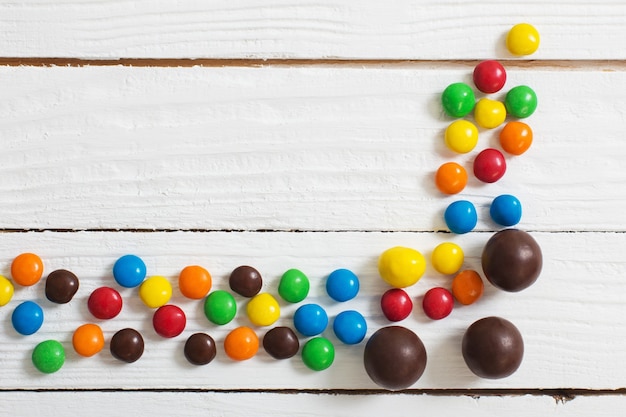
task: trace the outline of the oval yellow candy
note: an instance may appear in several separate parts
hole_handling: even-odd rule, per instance
[[[398,246],[386,250],[379,256],[378,267],[380,275],[387,283],[396,288],[406,288],[416,283],[421,278],[425,271],[426,267],[426,261],[423,255],[415,249]]]

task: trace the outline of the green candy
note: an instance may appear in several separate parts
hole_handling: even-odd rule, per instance
[[[444,110],[449,116],[456,117],[463,117],[470,113],[473,109],[476,101],[474,92],[470,86],[461,82],[451,84],[443,91],[441,99]]]
[[[278,288],[279,295],[286,301],[292,303],[297,303],[305,299],[309,293],[310,285],[308,277],[301,271],[297,269],[290,269],[282,275]]]
[[[533,114],[537,107],[537,96],[533,89],[524,85],[513,87],[507,94],[505,100],[505,106],[508,113],[512,116],[519,118],[526,118]]]
[[[216,290],[209,294],[205,300],[204,307],[204,313],[208,320],[215,324],[220,325],[226,324],[233,320],[237,311],[237,307],[235,299],[229,292],[222,290]]]
[[[40,372],[48,374],[58,371],[63,365],[65,361],[65,351],[61,343],[55,340],[47,340],[38,344],[33,351],[32,356],[32,361],[34,365]]]
[[[333,344],[327,339],[323,337],[315,337],[306,342],[302,350],[302,359],[305,365],[312,370],[317,371],[321,371],[330,367],[334,361],[335,351]]]

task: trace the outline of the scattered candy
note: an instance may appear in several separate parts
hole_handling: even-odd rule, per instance
[[[447,147],[455,152],[464,154],[469,152],[474,149],[478,141],[478,129],[474,124],[466,120],[458,120],[451,123],[446,129],[444,135],[445,143]]]
[[[192,299],[201,299],[207,296],[212,286],[212,278],[209,272],[203,267],[196,265],[191,265],[184,268],[179,275],[178,283],[181,294],[186,297]]]
[[[480,63],[474,68],[473,75],[473,81],[476,86],[481,92],[489,94],[498,92],[502,89],[506,82],[506,73],[505,69],[498,61],[492,60],[487,60]]]
[[[121,361],[128,363],[136,362],[143,355],[144,349],[144,342],[143,338],[139,332],[131,328],[126,328],[116,332],[112,337],[110,343],[110,351],[113,357]]]
[[[11,320],[14,328],[20,335],[32,335],[40,329],[44,320],[44,313],[41,307],[36,303],[32,301],[24,301],[15,308],[12,314]]]
[[[464,252],[460,246],[451,242],[443,242],[435,247],[432,253],[431,258],[432,264],[435,270],[443,274],[453,274],[459,271],[464,261]]]
[[[278,288],[279,295],[286,301],[292,303],[297,303],[305,299],[309,293],[310,285],[308,277],[301,271],[297,269],[290,269],[282,275]]]
[[[129,288],[133,288],[138,286],[142,283],[146,276],[146,266],[142,259],[135,255],[129,255],[131,254],[120,257],[115,263],[113,269],[113,275],[116,282],[123,287]]]
[[[500,144],[507,153],[515,155],[520,155],[527,151],[531,145],[533,140],[533,133],[530,127],[525,123],[518,121],[511,121],[506,124],[501,131],[499,137]]]
[[[503,103],[499,101],[486,98],[481,98],[476,104],[474,112],[474,118],[477,124],[482,127],[488,129],[492,129],[501,125],[506,120],[507,108]]]
[[[499,180],[506,173],[506,161],[503,154],[499,150],[492,148],[487,148],[479,153],[474,160],[473,169],[475,177],[481,181],[487,183],[493,183]]]
[[[389,321],[396,322],[403,320],[409,316],[413,308],[413,304],[411,299],[405,291],[399,288],[393,288],[386,291],[381,298],[381,308],[384,315]]]
[[[490,215],[494,222],[503,226],[514,226],[520,222],[522,214],[522,207],[520,202],[514,195],[504,194],[496,197],[492,202],[490,208]]]
[[[506,95],[505,102],[506,109],[513,117],[522,118],[526,118],[533,114],[537,107],[537,96],[533,89],[524,85],[513,87]]]
[[[257,326],[268,326],[276,322],[280,316],[280,308],[276,299],[270,293],[261,293],[256,295],[248,302],[246,310],[248,317],[253,324]]]
[[[435,287],[427,291],[424,296],[422,304],[424,312],[431,320],[439,320],[448,316],[452,311],[454,304],[453,295],[447,289],[440,287]]]
[[[236,328],[229,332],[224,341],[224,345],[225,353],[232,359],[238,361],[248,360],[256,355],[259,347],[259,340],[254,330],[246,326],[243,326]]]
[[[538,49],[540,41],[539,33],[535,27],[527,23],[520,23],[512,27],[508,33],[506,39],[506,45],[508,50],[514,55],[520,56],[533,54]]]
[[[299,349],[299,341],[297,336],[291,328],[283,326],[278,326],[268,331],[263,338],[263,342],[262,343],[265,350],[269,355],[276,359],[287,359],[296,355]]]
[[[474,322],[466,331],[462,340],[462,355],[468,367],[473,373],[482,378],[495,379],[508,377],[518,369],[522,361],[524,352],[524,345],[522,337],[518,329],[509,321],[499,317],[487,317]]]
[[[33,351],[31,358],[34,365],[40,372],[48,374],[56,372],[61,369],[65,361],[65,351],[62,344],[55,340],[46,340],[38,344]]]
[[[14,293],[14,287],[12,283],[9,279],[4,276],[0,275],[0,306],[4,306],[8,304],[12,298]]]
[[[255,268],[248,266],[239,266],[233,270],[229,278],[229,284],[231,289],[236,293],[245,297],[252,297],[259,293],[262,287],[262,278],[260,273]]]
[[[79,326],[74,332],[72,338],[72,344],[75,351],[78,354],[85,357],[90,357],[100,352],[104,347],[105,341],[102,329],[98,325],[89,323]]]
[[[330,367],[334,361],[335,355],[335,350],[333,345],[327,338],[317,336],[307,341],[303,347],[302,352],[302,359],[305,365],[310,369],[316,371],[321,371]]]
[[[333,322],[333,330],[338,339],[345,344],[352,345],[360,343],[365,337],[367,330],[367,324],[362,314],[354,310],[348,310],[340,313],[336,316]]]
[[[139,288],[139,295],[144,304],[150,308],[157,308],[166,304],[171,299],[173,290],[171,285],[167,278],[160,276],[152,276],[142,282]]]
[[[378,268],[380,276],[390,285],[396,288],[405,288],[415,284],[421,278],[425,271],[426,267],[426,261],[423,255],[417,250],[400,246],[396,246],[386,250],[380,256],[378,262]]]
[[[14,282],[22,286],[31,286],[37,283],[41,279],[43,272],[43,263],[41,259],[38,255],[31,253],[23,253],[15,257],[11,265],[11,274]]]
[[[444,213],[444,219],[448,228],[449,228],[451,232],[458,234],[464,234],[473,230],[477,223],[477,213],[474,205],[470,201],[464,200],[460,200],[452,203],[447,207]]]
[[[328,317],[326,312],[319,304],[306,304],[299,307],[294,313],[293,320],[296,330],[305,336],[314,336],[322,333],[326,328],[328,324]]]
[[[468,176],[466,170],[460,164],[453,162],[448,162],[441,165],[437,171],[435,177],[435,182],[438,189],[445,194],[456,194],[462,191],[465,187],[468,180]]]
[[[469,85],[460,82],[449,85],[442,93],[442,104],[445,111],[449,116],[456,117],[463,117],[470,113],[474,107],[475,103],[475,96],[473,91]]]
[[[45,294],[47,299],[52,302],[60,304],[65,304],[72,300],[72,299],[78,290],[79,286],[79,281],[75,274],[70,271],[63,269],[59,269],[50,273],[46,279],[45,288]]]
[[[329,274],[326,283],[326,290],[329,296],[334,300],[340,302],[344,302],[353,299],[358,294],[360,287],[359,279],[353,272],[347,269],[338,269]]]
[[[165,338],[172,338],[181,334],[186,326],[186,316],[183,310],[179,307],[175,305],[165,305],[158,308],[154,313],[152,322],[156,333]]]
[[[206,333],[195,333],[188,338],[184,346],[184,355],[188,362],[194,365],[205,365],[211,362],[216,356],[216,345],[214,339]]]
[[[483,282],[478,272],[471,270],[464,270],[457,274],[452,281],[451,291],[457,301],[464,305],[468,305],[472,304],[482,296],[484,288]]]
[[[208,320],[217,325],[224,325],[232,321],[236,314],[237,310],[237,305],[235,299],[229,292],[222,290],[217,290],[207,295],[209,296],[205,299],[204,308],[204,313]]]
[[[117,316],[121,312],[123,304],[122,298],[118,291],[109,287],[100,287],[92,292],[88,299],[88,309],[93,316],[99,319],[111,319]]]

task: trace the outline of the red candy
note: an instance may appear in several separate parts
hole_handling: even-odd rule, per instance
[[[426,292],[423,299],[423,310],[428,317],[434,320],[442,319],[448,316],[452,311],[454,303],[453,295],[447,289],[440,287],[435,287]]]
[[[498,62],[494,60],[487,60],[478,64],[475,68],[473,74],[473,80],[475,85],[481,92],[488,93],[494,93],[500,91],[506,83],[506,72],[503,66]]]
[[[123,303],[122,298],[118,291],[109,287],[100,287],[92,292],[88,300],[88,309],[93,316],[99,319],[110,319],[116,317],[121,311]]]
[[[489,183],[493,183],[499,180],[506,172],[506,162],[503,154],[498,149],[488,148],[479,153],[475,158],[473,168],[475,177],[483,182]]]
[[[157,334],[165,338],[172,338],[181,334],[185,328],[186,324],[186,317],[182,309],[174,305],[164,305],[156,310],[153,316],[153,326]]]
[[[391,321],[394,322],[400,321],[408,317],[412,310],[413,304],[410,297],[404,290],[397,288],[392,288],[384,293],[381,299],[381,308],[386,318]]]

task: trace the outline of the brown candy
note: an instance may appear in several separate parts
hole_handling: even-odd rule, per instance
[[[45,285],[45,292],[46,298],[52,302],[60,304],[68,303],[74,296],[78,290],[79,286],[79,281],[76,275],[70,271],[63,269],[52,271],[47,277]]]
[[[516,371],[522,362],[524,351],[524,345],[522,337],[518,329],[509,321],[499,317],[486,317],[475,322],[466,330],[462,342],[462,353],[465,361],[470,370],[479,377],[491,379],[497,379],[507,377]]]
[[[110,344],[110,349],[111,353],[115,358],[128,363],[132,363],[138,360],[142,356],[144,349],[144,342],[143,338],[139,332],[130,328],[125,328],[115,333],[111,339]]]
[[[521,230],[515,229],[505,229],[494,234],[485,245],[482,255],[482,267],[486,278],[496,287],[505,291],[518,292],[530,286],[537,280],[542,268],[542,253],[540,247],[531,235]]]
[[[413,331],[401,326],[388,326],[378,330],[369,338],[364,351],[364,364],[366,372],[375,383],[384,388],[391,390],[398,390],[407,388],[416,382],[422,375],[426,367],[427,355],[425,348],[421,340]]]
[[[276,359],[285,359],[293,357],[299,351],[299,341],[294,331],[290,327],[279,326],[268,331],[263,338],[263,347],[269,355]]]
[[[206,333],[195,333],[188,338],[184,347],[184,354],[186,358],[191,364],[198,365],[205,365],[211,362],[216,356],[216,347],[214,339]]]
[[[254,268],[250,266],[239,266],[233,270],[230,276],[229,281],[230,288],[235,292],[245,297],[252,297],[260,292],[262,285],[262,278],[260,273]]]

